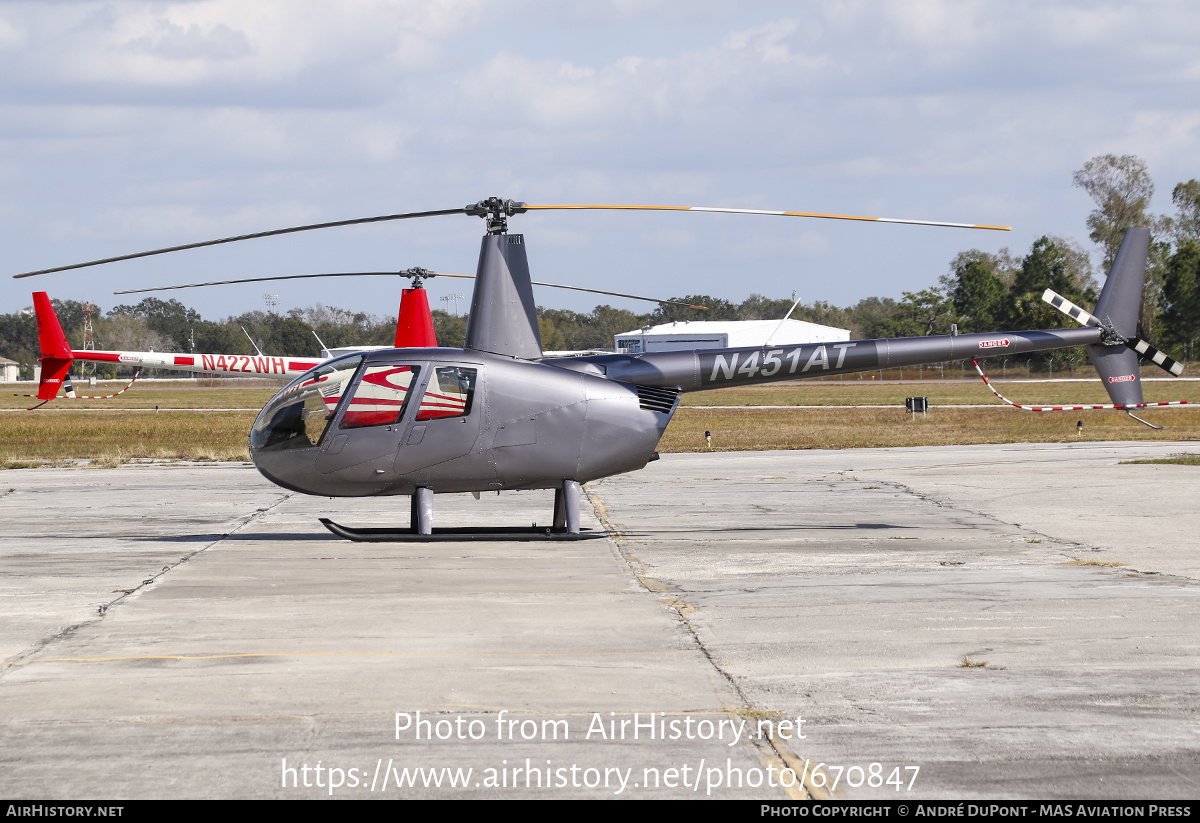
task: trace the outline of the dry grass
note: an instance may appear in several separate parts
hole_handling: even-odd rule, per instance
[[[800,381],[760,386],[714,390],[685,394],[682,401],[683,406],[842,405],[885,405],[903,408],[905,397],[928,396],[933,409],[946,405],[1002,405],[979,379],[887,382],[857,379],[853,374],[843,380],[835,378]],[[1099,379],[1085,382],[1060,383],[1044,381],[1024,382],[993,380],[999,391],[1014,402],[1030,405],[1048,405],[1100,404],[1111,402]],[[1200,382],[1167,380],[1143,384],[1147,400],[1156,401],[1186,400],[1200,404]],[[1165,373],[1155,368],[1156,375],[1146,371],[1144,376],[1157,378]]]
[[[0,466],[17,468],[31,460],[50,460],[74,458],[121,462],[135,458],[159,458],[233,460],[248,460],[248,433],[255,416],[254,412],[218,412],[104,413],[72,412],[41,414],[0,414]]]
[[[249,460],[247,437],[257,412],[279,388],[260,379],[243,388],[208,388],[191,384],[171,383],[167,384],[137,383],[128,392],[109,400],[91,401],[58,399],[30,413],[0,412],[0,468],[21,468],[66,459],[89,459],[92,466],[118,466],[132,459]],[[0,409],[23,409],[39,401],[12,396],[10,389],[23,392],[31,391],[30,384],[6,387],[0,398]],[[103,383],[94,389],[81,385],[76,388],[79,394],[106,394],[120,389],[125,383]],[[250,412],[152,411],[156,408],[174,409],[244,408]]]
[[[974,661],[965,656],[960,659],[959,668],[981,668],[999,671],[1006,670],[1006,666],[991,666],[988,661]]]
[[[901,407],[897,409],[711,409],[688,407],[679,409],[659,445],[660,453],[706,452],[705,430],[713,432],[713,451],[831,448],[862,448],[1026,442],[1071,442],[1117,440],[1200,440],[1200,407],[1164,410],[1149,418],[1167,428],[1162,431],[1151,430],[1120,412],[1036,413],[999,406],[986,409],[932,409],[927,418],[918,414],[915,422]],[[1081,417],[1086,424],[1082,435],[1077,435],[1074,423]]]
[[[72,400],[61,398],[51,402],[38,411],[50,410],[57,414],[59,410],[114,409],[195,408],[261,408],[274,393],[285,384],[281,381],[273,388],[263,388],[267,381],[258,380],[258,387],[240,388],[205,388],[191,384],[172,383],[168,384],[137,383],[125,393],[110,399],[99,401]],[[35,399],[15,397],[14,393],[36,393],[36,386],[28,383],[0,385],[0,409],[25,409],[40,402]],[[77,395],[106,395],[120,390],[127,382],[103,382],[93,389],[82,383],[76,386]]]
[[[1122,465],[1137,464],[1166,464],[1189,465],[1200,465],[1200,454],[1181,454],[1165,458],[1132,460],[1128,461],[1122,461]]]

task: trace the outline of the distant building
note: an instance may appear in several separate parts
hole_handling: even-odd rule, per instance
[[[2,357],[0,357],[0,382],[15,382],[18,380],[19,368],[19,363]]]
[[[613,338],[616,351],[631,354],[653,352],[763,346],[770,339],[770,345],[777,346],[844,341],[850,340],[849,330],[794,320],[780,321],[776,319],[747,321],[683,321],[668,323],[619,334]]]

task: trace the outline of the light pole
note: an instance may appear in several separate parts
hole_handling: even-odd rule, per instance
[[[454,313],[456,317],[458,317],[457,302],[460,299],[465,299],[465,295],[460,293],[455,293],[439,297],[440,300],[445,303],[453,301],[454,305]]]

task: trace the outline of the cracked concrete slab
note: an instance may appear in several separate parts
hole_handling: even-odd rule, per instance
[[[6,475],[17,490],[0,501],[7,529],[0,539],[0,605],[19,619],[4,624],[0,692],[0,790],[12,797],[328,797],[330,778],[296,769],[338,768],[343,784],[333,794],[354,797],[705,797],[694,780],[704,762],[758,770],[782,766],[771,746],[741,739],[616,739],[594,732],[593,724],[649,714],[713,728],[738,716],[738,696],[697,647],[690,633],[639,583],[607,539],[574,543],[364,544],[337,540],[316,523],[321,515],[363,525],[391,525],[407,515],[407,498],[331,501],[283,493],[246,467],[134,467],[111,470],[24,470]],[[438,499],[442,523],[516,525],[550,520],[552,495],[524,493],[475,501],[465,494]],[[479,739],[397,733],[395,714],[485,730]],[[425,777],[458,781],[460,768],[474,771],[457,786],[424,784]],[[760,790],[736,787],[720,797],[763,797]],[[779,787],[766,796],[791,797]]]
[[[1200,782],[1199,589],[1192,537],[1200,527],[1200,472],[1189,466],[1122,465],[1122,460],[1181,452],[1181,443],[1002,446],[674,456],[634,474],[593,484],[633,563],[687,609],[687,619],[707,652],[756,708],[806,717],[806,735],[796,750],[836,769],[880,765],[883,775],[917,766],[916,796],[946,798],[1187,798]],[[842,781],[847,797],[898,797],[894,785],[849,787]]]

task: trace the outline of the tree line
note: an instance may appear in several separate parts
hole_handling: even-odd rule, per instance
[[[870,297],[843,308],[821,301],[797,305],[794,319],[849,329],[854,339],[921,336],[949,333],[952,324],[963,332],[1071,326],[1072,322],[1040,300],[1046,287],[1089,309],[1100,292],[1089,252],[1069,239],[1047,235],[1037,239],[1023,256],[1004,249],[994,253],[973,249],[958,253],[937,282],[917,292],[904,292],[901,299]],[[1154,215],[1148,210],[1155,188],[1143,160],[1133,155],[1094,157],[1073,174],[1073,183],[1087,192],[1095,206],[1085,223],[1101,257],[1099,271],[1108,272],[1127,226],[1148,226],[1153,233],[1140,324],[1142,337],[1179,358],[1191,362],[1200,329],[1200,182],[1194,179],[1176,185],[1172,191],[1173,215]],[[328,347],[393,344],[396,318],[317,305],[280,314],[253,311],[218,321],[207,320],[178,301],[150,297],[134,305],[119,305],[106,312],[92,309],[96,349],[254,354],[254,344],[267,354],[319,356],[318,336]],[[687,295],[673,299],[709,307],[707,312],[667,303],[646,314],[601,304],[588,313],[537,308],[544,350],[611,349],[614,335],[649,325],[681,320],[760,320],[784,317],[794,300],[752,294],[740,303],[709,295]],[[38,356],[36,324],[29,310],[0,316],[0,355],[21,363],[21,377],[30,378]],[[54,307],[73,347],[81,348],[85,306],[76,300],[53,300]],[[468,318],[433,309],[434,329],[442,346],[461,347]],[[1071,369],[1087,360],[1082,348],[1028,355],[1035,365]],[[115,376],[115,366],[100,366],[100,376]]]

